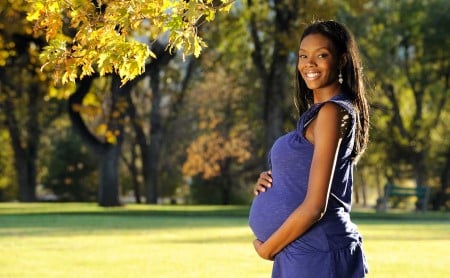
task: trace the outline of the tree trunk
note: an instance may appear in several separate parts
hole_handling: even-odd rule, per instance
[[[153,44],[152,50],[158,58],[152,61],[147,68],[150,78],[150,85],[152,92],[152,107],[150,115],[150,122],[151,126],[150,131],[150,145],[146,144],[144,148],[141,147],[143,158],[143,169],[144,185],[146,189],[146,203],[151,204],[156,204],[158,200],[159,174],[161,151],[162,153],[162,140],[164,136],[164,131],[162,123],[161,109],[160,108],[162,95],[160,85],[160,74],[163,67],[167,65],[174,56],[169,52],[167,50],[166,46],[159,43],[158,41]]]
[[[353,193],[354,199],[354,203],[359,204],[360,200],[359,191],[360,186],[363,182],[362,178],[361,180],[362,174],[360,173],[361,169],[359,171],[360,175],[359,173],[359,179],[360,183],[356,184],[354,182],[354,186],[353,190],[354,189]]]
[[[150,83],[152,91],[152,107],[150,117],[151,128],[150,131],[150,138],[151,142],[148,148],[148,166],[149,176],[146,200],[148,204],[156,204],[158,199],[159,162],[161,151],[162,128],[160,104],[161,104],[160,79],[160,71],[158,67],[154,66],[150,69]]]
[[[136,162],[138,158],[134,146],[132,146],[132,154],[130,172],[132,176],[133,186],[133,190],[136,203],[140,204],[141,202],[141,189],[140,183],[138,179],[138,174],[139,176],[137,165],[136,167]]]
[[[140,204],[141,202],[140,183],[138,179],[139,172],[137,165],[138,155],[137,155],[135,146],[138,141],[138,136],[136,132],[131,142],[130,153],[131,157],[129,161],[124,155],[121,151],[122,160],[125,164],[131,176],[133,187],[133,193],[136,203]],[[132,122],[133,127],[140,125],[137,123],[135,107],[132,101],[131,93],[126,95],[128,110],[127,114],[128,114]]]
[[[287,117],[285,102],[287,94],[286,89],[288,66],[288,52],[285,39],[291,37],[292,26],[299,14],[299,2],[285,3],[281,1],[276,1],[273,7],[274,11],[274,24],[272,47],[272,52],[268,61],[265,62],[267,55],[263,54],[264,45],[259,35],[259,31],[256,22],[256,14],[252,13],[250,19],[250,33],[253,41],[254,49],[252,56],[253,61],[263,85],[263,111],[262,115],[266,130],[265,137],[264,148],[268,148],[282,134],[283,128],[283,122]],[[248,1],[249,9],[253,5],[252,1]]]
[[[422,151],[414,153],[412,161],[413,166],[414,170],[414,177],[416,182],[416,186],[422,186],[426,185],[427,177],[426,169],[427,170],[425,159],[426,156],[425,151]]]
[[[448,210],[448,203],[450,200],[450,194],[448,193],[449,189],[450,177],[450,147],[445,154],[446,158],[445,163],[441,176],[441,186],[437,193],[436,194],[435,200],[433,202],[433,210],[438,210],[443,209]]]
[[[18,198],[20,202],[34,202],[37,200],[36,193],[36,169],[35,162],[36,158],[28,160],[26,155],[15,154],[15,165],[19,186],[19,198]]]
[[[147,146],[147,138],[142,125],[137,118],[138,117],[134,103],[131,94],[126,94],[125,97],[127,101],[128,114],[131,120],[131,122],[134,132],[134,140],[133,145],[137,144],[141,151],[141,157],[144,165],[148,165],[147,158],[147,152],[143,150],[145,150]],[[136,162],[138,158],[135,147],[133,146],[131,148],[131,161],[127,162],[125,158],[124,159],[132,176],[134,189],[133,188],[136,203],[141,204],[141,192],[140,188],[141,184],[137,179],[139,172],[137,167]],[[147,171],[143,171],[143,177]],[[144,181],[148,179],[148,177],[144,177]],[[144,167],[141,168],[144,169]]]
[[[99,179],[98,202],[100,206],[108,207],[121,205],[120,198],[120,187],[118,170],[120,154],[121,150],[121,145],[122,144],[118,143],[110,146],[103,154],[99,162]]]
[[[286,108],[283,101],[286,99],[286,88],[287,64],[288,60],[286,55],[279,55],[273,66],[273,72],[266,81],[264,95],[265,104],[264,105],[264,121],[266,129],[266,136],[265,143],[267,147],[271,146],[278,137],[282,134],[283,128],[283,122],[285,118],[285,112]]]
[[[39,143],[40,131],[38,119],[38,113],[39,91],[31,89],[29,93],[29,100],[27,106],[27,120],[25,126],[25,132],[21,132],[18,121],[14,114],[15,108],[12,98],[12,96],[8,96],[4,104],[7,124],[14,153],[14,161],[19,189],[19,201],[24,202],[32,202],[36,201],[36,171],[37,152]]]
[[[222,166],[222,168],[223,178],[220,179],[222,184],[222,204],[225,205],[229,205],[231,202],[232,193],[233,183],[232,175],[230,167],[231,165],[231,158],[226,158]]]
[[[364,182],[360,185],[362,185],[361,190],[362,188],[362,196],[363,202],[362,204],[365,208],[367,205],[367,187],[368,187],[366,182]]]
[[[113,75],[111,81],[112,99],[110,113],[118,114],[117,118],[110,115],[108,126],[108,130],[112,130],[116,137],[116,141],[114,144],[100,141],[96,136],[91,133],[82,118],[78,107],[80,107],[91,86],[94,77],[86,77],[78,83],[77,91],[69,97],[69,115],[73,126],[78,133],[87,145],[97,156],[99,160],[99,179],[98,202],[100,206],[120,206],[120,188],[118,168],[121,150],[121,146],[123,138],[123,126],[125,113],[118,107],[124,99],[124,94],[129,94],[135,82],[130,82],[120,88],[120,77]]]

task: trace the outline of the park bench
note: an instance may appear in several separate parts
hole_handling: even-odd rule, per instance
[[[427,210],[430,192],[430,188],[427,186],[409,187],[405,187],[387,183],[384,188],[384,195],[382,199],[383,204],[382,205],[384,209],[387,209],[389,200],[394,198],[397,205],[401,200],[402,200],[408,197],[417,197],[416,208],[425,211]]]

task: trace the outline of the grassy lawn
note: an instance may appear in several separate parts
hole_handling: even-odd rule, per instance
[[[259,259],[252,249],[251,241],[253,237],[247,225],[247,207],[193,206],[166,206],[128,205],[123,208],[101,208],[94,204],[30,204],[0,203],[0,277],[270,277],[271,263]],[[358,211],[353,216],[365,239],[364,244],[371,270],[369,277],[450,277],[450,232],[450,213],[398,213],[380,214]]]

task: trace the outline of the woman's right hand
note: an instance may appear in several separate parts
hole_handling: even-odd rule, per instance
[[[272,185],[272,181],[271,170],[261,172],[255,186],[253,192],[255,196],[259,195],[260,192],[265,192],[269,187],[270,189]]]

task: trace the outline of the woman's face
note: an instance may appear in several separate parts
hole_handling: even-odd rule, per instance
[[[297,67],[308,88],[314,91],[333,90],[340,85],[338,82],[338,61],[334,47],[331,41],[326,37],[320,34],[310,34],[303,38],[300,45],[298,65]]]

